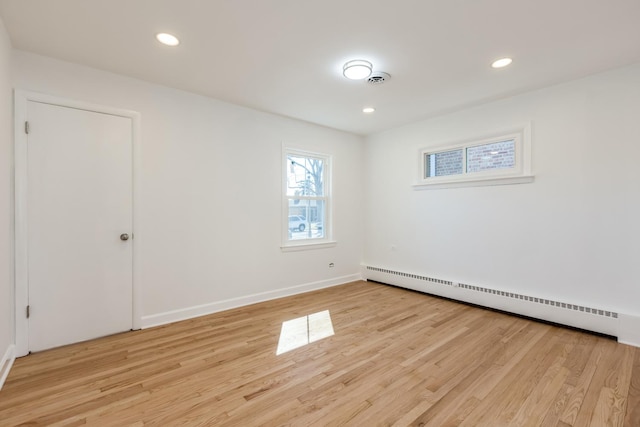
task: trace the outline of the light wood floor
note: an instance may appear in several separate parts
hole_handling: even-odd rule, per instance
[[[26,425],[169,426],[175,425],[212,426],[418,425],[423,426],[640,426],[640,350],[604,338],[489,311],[375,283],[356,282],[347,285],[268,302],[143,331],[131,332],[34,354],[17,360],[0,395],[0,426]],[[329,309],[335,335],[276,356],[282,322]]]

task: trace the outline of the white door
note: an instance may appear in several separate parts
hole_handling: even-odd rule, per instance
[[[27,116],[29,127],[27,138],[27,215],[28,299],[30,315],[28,319],[28,345],[30,351],[37,351],[132,329],[132,259],[132,118],[39,102],[27,101]]]

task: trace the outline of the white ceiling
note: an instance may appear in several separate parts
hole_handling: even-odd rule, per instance
[[[640,0],[205,0],[0,0],[0,13],[15,48],[83,64],[258,109],[364,135],[469,106],[640,61]],[[376,69],[392,75],[388,82],[376,86],[343,78],[340,67],[349,59],[368,59]],[[173,49],[159,44],[153,36],[158,32],[170,32],[181,38],[181,46]],[[512,56],[515,62],[505,70],[490,69],[492,60],[505,56]],[[369,116],[361,113],[362,106],[373,106],[378,110]]]

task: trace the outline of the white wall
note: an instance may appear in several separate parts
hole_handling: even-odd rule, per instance
[[[364,262],[369,265],[589,306],[640,315],[640,225],[640,131],[640,64],[631,66],[409,125],[367,138],[365,167],[366,211]],[[417,179],[418,152],[420,148],[495,134],[528,121],[532,121],[532,157],[535,183],[502,186],[416,191],[411,186]]]
[[[20,51],[14,51],[14,81],[15,88],[141,112],[142,133],[140,156],[140,180],[136,204],[140,220],[135,229],[135,241],[141,255],[136,266],[139,272],[143,318],[163,313],[317,282],[328,283],[339,282],[347,276],[358,274],[362,250],[362,173],[363,139],[349,134],[225,103],[208,98]],[[281,253],[281,146],[283,142],[296,147],[334,155],[333,170],[335,237],[339,244],[334,248],[288,253]],[[155,320],[164,321],[181,316],[177,314]],[[334,268],[327,267],[330,262],[336,263]],[[196,315],[199,310],[187,312]]]
[[[12,187],[13,183],[13,131],[12,94],[10,77],[11,55],[11,47],[9,37],[5,29],[4,24],[0,18],[0,358],[13,342],[13,257],[13,222],[13,191]]]
[[[414,124],[362,139],[348,134],[236,106],[157,85],[19,51],[13,51],[13,80],[15,87],[68,98],[138,111],[142,114],[141,175],[137,208],[142,219],[136,228],[143,315],[149,317],[168,312],[316,282],[329,283],[357,273],[362,253],[366,264],[616,311],[638,316],[640,235],[640,199],[638,195],[640,139],[636,124],[640,118],[640,64],[597,75]],[[415,191],[418,149],[492,134],[532,121],[534,184]],[[281,142],[334,155],[335,233],[338,245],[331,249],[286,253],[280,251]]]

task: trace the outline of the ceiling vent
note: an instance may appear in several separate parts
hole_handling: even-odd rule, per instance
[[[389,80],[391,76],[388,73],[375,71],[367,78],[367,83],[374,85],[378,85],[384,83],[384,82]]]

